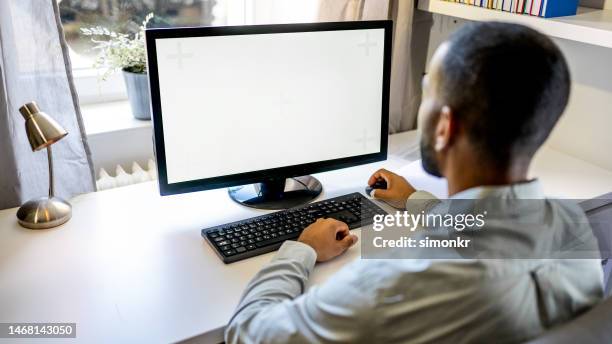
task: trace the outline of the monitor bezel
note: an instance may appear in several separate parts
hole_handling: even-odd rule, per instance
[[[154,151],[156,156],[159,188],[161,196],[215,189],[263,182],[283,178],[289,178],[329,171],[387,160],[388,142],[389,108],[391,61],[392,33],[392,20],[381,20],[379,21],[362,21],[259,25],[204,27],[170,28],[163,28],[147,29],[145,35],[147,55],[147,66],[148,74],[154,137]],[[328,31],[353,30],[363,30],[366,29],[384,29],[384,52],[381,115],[381,152],[302,164],[200,179],[172,183],[168,183],[162,116],[162,112],[157,64],[156,40],[162,39],[219,36]]]

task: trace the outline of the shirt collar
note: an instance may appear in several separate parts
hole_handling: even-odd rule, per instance
[[[530,181],[498,186],[479,186],[462,191],[450,197],[452,199],[481,199],[486,197],[526,199],[541,199],[545,198],[541,184],[539,180],[534,179]]]

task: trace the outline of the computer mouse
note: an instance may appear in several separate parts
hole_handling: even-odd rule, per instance
[[[375,189],[387,189],[387,184],[385,180],[381,178],[380,178],[372,185],[370,185],[366,187],[365,191],[368,196],[372,197],[371,192]]]

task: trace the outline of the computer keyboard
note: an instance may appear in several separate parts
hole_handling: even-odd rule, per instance
[[[388,214],[360,193],[354,193],[321,201],[294,208],[205,229],[200,233],[208,241],[224,263],[230,263],[277,250],[284,241],[297,239],[304,228],[314,222],[319,218],[333,218],[346,223],[352,229],[372,224],[374,214]]]

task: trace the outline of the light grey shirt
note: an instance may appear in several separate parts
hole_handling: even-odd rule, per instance
[[[537,336],[545,330],[592,306],[602,298],[602,272],[600,263],[597,259],[567,260],[527,259],[452,260],[396,259],[358,260],[346,266],[324,283],[307,289],[308,279],[315,265],[316,255],[311,247],[295,241],[286,241],[273,259],[251,281],[227,327],[225,336],[228,343],[464,343],[482,342],[514,343]],[[481,187],[468,190],[455,196],[459,198],[478,198],[484,195],[506,198],[543,198],[538,181],[500,187]],[[547,216],[559,219],[568,219],[566,207],[546,206]],[[503,230],[521,229],[509,218]],[[434,196],[418,191],[411,198],[430,199]]]

